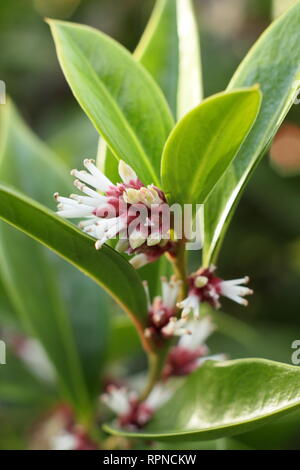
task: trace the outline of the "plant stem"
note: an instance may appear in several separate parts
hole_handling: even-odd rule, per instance
[[[172,340],[167,340],[163,348],[158,349],[155,351],[151,351],[147,353],[148,357],[149,368],[148,379],[146,386],[140,397],[140,401],[144,401],[148,397],[156,383],[160,380],[161,374],[169,349],[173,342]],[[183,241],[179,244],[175,259],[172,257],[168,257],[173,266],[174,272],[177,279],[182,281],[180,293],[179,297],[179,301],[183,300],[187,294],[187,288],[186,279],[187,275],[186,270],[186,257],[185,244]]]
[[[164,346],[164,347],[158,350],[157,353],[148,353],[148,362],[149,366],[148,379],[146,386],[142,393],[140,397],[140,401],[144,401],[149,395],[155,385],[159,381],[161,374],[170,345],[170,340]]]
[[[183,241],[182,240],[179,244],[175,258],[169,256],[168,258],[171,263],[172,263],[173,267],[174,273],[177,279],[182,281],[182,283],[179,297],[178,301],[181,301],[186,297],[187,293],[187,286],[186,281],[187,277],[186,264],[186,257],[185,242]]]

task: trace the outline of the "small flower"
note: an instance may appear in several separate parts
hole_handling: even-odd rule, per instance
[[[172,391],[166,387],[163,387],[159,384],[157,384],[144,402],[140,402],[136,393],[127,389],[126,387],[118,387],[114,385],[108,386],[107,393],[103,394],[101,398],[103,403],[104,403],[117,415],[119,427],[133,430],[142,428],[150,421],[155,411],[167,401],[172,394]]]
[[[176,304],[181,282],[176,280],[173,278],[168,282],[166,278],[162,277],[161,279],[162,291],[162,296],[156,296],[151,304],[151,301],[147,282],[144,282],[144,285],[148,302],[148,325],[145,331],[145,335],[154,339],[159,345],[165,337],[166,338],[173,336],[179,336],[190,333],[186,327],[186,320],[182,318],[177,320],[176,315],[176,310],[177,312]]]
[[[98,250],[109,240],[119,236],[119,241],[116,246],[117,250],[134,256],[130,262],[136,269],[159,258],[164,253],[169,252],[171,256],[175,254],[175,242],[170,240],[170,211],[164,194],[160,189],[153,185],[144,186],[132,168],[121,160],[119,164],[119,173],[122,183],[113,184],[95,165],[93,160],[85,159],[84,164],[87,171],[72,170],[71,174],[76,178],[73,185],[85,195],[71,194],[69,198],[62,197],[56,192],[54,196],[58,204],[58,215],[65,218],[84,219],[78,224],[82,230],[97,239],[95,246]]]
[[[15,354],[23,361],[32,372],[35,375],[46,382],[53,383],[55,382],[55,372],[53,367],[47,356],[45,351],[40,342],[33,338],[27,337],[19,333],[16,333],[12,331],[6,330],[7,340]]]
[[[238,303],[247,306],[248,302],[243,296],[253,294],[252,290],[242,285],[248,283],[249,279],[247,276],[243,278],[233,280],[225,281],[218,277],[216,277],[214,273],[216,268],[212,266],[208,268],[203,268],[193,274],[188,278],[189,288],[189,292],[188,297],[178,304],[178,307],[183,309],[182,314],[183,319],[193,312],[195,318],[199,318],[200,314],[200,304],[206,302],[216,308],[220,307],[219,299],[221,295],[225,296]]]
[[[119,426],[128,429],[135,429],[143,427],[152,417],[154,410],[145,403],[140,403],[136,393],[127,389],[126,387],[117,387],[112,385],[108,387],[107,392],[101,397],[103,402],[117,415]]]
[[[73,429],[75,430],[69,431],[65,430],[55,436],[52,437],[51,444],[51,450],[96,450],[97,448],[95,444],[91,441],[84,431],[77,429]]]
[[[29,444],[29,448],[33,450],[37,449],[54,450],[90,450],[97,449],[97,444],[93,442],[81,425],[76,424],[74,413],[70,407],[66,404],[63,403],[58,405],[37,422],[32,431]]]
[[[215,326],[210,317],[207,316],[200,320],[193,320],[188,322],[188,327],[191,332],[191,335],[186,335],[181,337],[177,345],[170,350],[163,372],[163,378],[166,379],[172,376],[183,376],[189,374],[195,370],[206,360],[210,359],[217,360],[221,360],[225,359],[225,355],[220,355],[208,356],[208,348],[205,344],[206,339],[212,334],[215,329]]]

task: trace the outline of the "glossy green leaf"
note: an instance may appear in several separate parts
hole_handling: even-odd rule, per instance
[[[176,391],[174,395],[155,415],[151,422],[140,432],[132,433],[118,430],[106,425],[104,429],[113,434],[124,435],[154,440],[177,440],[184,441],[209,440],[241,433],[266,423],[286,413],[300,409],[300,369],[297,367],[265,360],[255,359],[243,359],[234,361],[217,362],[209,361],[187,378],[182,386]]]
[[[174,115],[180,118],[189,111],[200,103],[202,99],[202,82],[200,56],[200,43],[191,0],[157,0],[155,7],[134,55],[151,74],[161,87],[169,103]]]
[[[103,137],[117,159],[122,159],[131,165],[144,183],[159,183],[159,171],[162,148],[173,125],[171,113],[161,91],[144,68],[133,59],[129,52],[115,41],[104,34],[90,27],[59,21],[49,20],[60,63],[67,80],[76,98],[98,131]]]
[[[242,192],[253,171],[265,152],[292,104],[297,86],[297,81],[300,77],[300,50],[298,46],[300,39],[299,23],[300,19],[300,3],[298,2],[267,29],[242,62],[233,77],[229,85],[228,90],[252,85],[258,83],[262,89],[263,99],[260,112],[256,122],[233,163],[216,186],[206,202],[204,222],[205,230],[204,249],[203,256],[205,266],[215,261],[226,230]]]
[[[209,98],[181,119],[170,135],[165,146],[162,159],[162,176],[163,188],[171,203],[192,204],[202,204],[205,199],[236,155],[241,145],[245,139],[255,120],[260,106],[261,95],[257,86],[249,89],[220,93]]]

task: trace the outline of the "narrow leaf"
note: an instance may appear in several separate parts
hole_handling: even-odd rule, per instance
[[[300,38],[299,24],[300,20],[300,2],[295,5],[269,27],[267,31],[263,34],[244,59],[234,75],[229,85],[228,90],[252,85],[256,83],[260,85],[263,95],[262,106],[256,122],[248,137],[242,146],[235,160],[210,195],[205,205],[205,215],[204,219],[205,233],[203,256],[204,264],[207,265],[215,261],[227,228],[243,190],[252,173],[261,159],[291,106],[292,106],[299,78],[300,54],[299,44]]]
[[[55,42],[60,63],[67,80],[76,98],[117,159],[122,159],[132,166],[144,183],[159,183],[159,171],[162,148],[173,124],[170,111],[161,91],[146,70],[133,59],[129,52],[115,41],[104,34],[90,27],[59,21],[49,20]]]
[[[162,177],[163,187],[171,203],[176,202],[183,204],[202,204],[235,156],[246,137],[256,118],[260,105],[261,95],[257,87],[249,89],[220,93],[209,98],[185,116],[175,127],[168,139],[164,149],[162,160]]]
[[[136,57],[151,74],[161,87],[169,103],[174,115],[180,118],[189,111],[200,103],[202,99],[202,82],[200,56],[200,44],[195,17],[191,0],[157,0],[153,12],[135,53]]]

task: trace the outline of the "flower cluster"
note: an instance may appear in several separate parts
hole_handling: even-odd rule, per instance
[[[85,159],[84,164],[87,171],[72,170],[71,174],[76,178],[73,185],[85,195],[72,194],[67,198],[55,193],[55,198],[58,203],[58,215],[65,218],[84,219],[78,224],[81,229],[97,239],[95,246],[98,250],[109,240],[118,236],[119,240],[116,246],[117,250],[134,256],[131,260],[132,265],[137,268],[154,261],[167,252],[174,256],[176,244],[170,240],[170,211],[164,194],[160,189],[153,185],[144,186],[132,168],[121,160],[119,164],[119,173],[122,183],[113,184],[95,165],[93,160]]]
[[[66,430],[55,436],[52,440],[52,450],[96,450],[97,448],[96,444],[93,443],[83,430],[74,428],[74,429],[68,431]]]
[[[172,336],[179,336],[190,333],[186,327],[187,319],[177,319],[176,315],[177,309],[177,300],[181,283],[173,278],[168,282],[166,278],[162,277],[161,279],[162,291],[162,295],[154,298],[153,302],[151,302],[147,281],[144,284],[148,302],[148,324],[145,333],[146,337],[151,337],[159,346],[164,338],[168,338]]]
[[[150,420],[156,410],[160,407],[172,396],[172,390],[158,383],[153,389],[145,401],[141,402],[138,399],[138,395],[133,391],[128,390],[126,387],[118,387],[114,385],[108,386],[106,393],[102,395],[101,400],[118,416],[118,424],[120,427],[132,430],[139,429],[146,425]]]
[[[178,304],[178,307],[182,309],[182,318],[186,318],[192,312],[195,318],[200,318],[200,304],[206,302],[215,308],[220,308],[220,296],[225,296],[242,305],[248,305],[248,301],[244,297],[244,296],[253,294],[252,290],[242,285],[248,283],[250,278],[246,277],[238,279],[225,281],[215,275],[215,265],[208,268],[202,268],[191,275],[188,279],[189,290],[187,298],[186,298]]]
[[[225,360],[225,355],[221,354],[208,356],[209,350],[205,342],[208,337],[215,331],[215,326],[209,316],[206,316],[199,320],[192,320],[188,322],[187,326],[191,334],[180,337],[178,344],[170,349],[162,375],[164,379],[166,379],[172,376],[182,376],[190,374],[203,364],[203,362],[210,359],[213,360]]]
[[[106,389],[106,393],[102,395],[101,400],[116,414],[119,427],[131,430],[142,429],[151,419],[156,410],[160,408],[174,393],[178,384],[169,382],[170,377],[177,377],[187,375],[194,371],[199,367],[207,360],[224,360],[225,356],[222,354],[212,356],[208,356],[208,348],[205,344],[206,339],[216,329],[210,317],[207,316],[198,321],[190,321],[188,325],[192,334],[181,336],[178,344],[171,349],[167,358],[165,366],[162,372],[162,382],[155,386],[145,401],[139,401],[137,393],[121,385],[108,385]]]
[[[29,447],[33,450],[37,449],[54,450],[93,450],[97,449],[97,444],[91,439],[83,428],[75,423],[74,413],[68,405],[64,404],[60,404],[52,410],[39,422],[35,425],[32,434],[31,441]]]
[[[173,276],[169,281],[165,278],[161,278],[161,295],[151,300],[147,282],[144,282],[148,305],[148,316],[144,333],[158,348],[168,339],[179,335],[178,343],[170,349],[160,378],[162,382],[154,387],[149,396],[143,401],[139,400],[138,394],[121,385],[109,384],[101,400],[116,413],[119,427],[130,429],[140,429],[148,423],[156,409],[162,405],[173,393],[169,387],[170,377],[179,377],[192,373],[208,359],[223,360],[225,355],[210,356],[205,341],[215,328],[209,316],[200,316],[201,303],[207,303],[214,308],[220,308],[220,297],[225,296],[242,305],[248,305],[245,296],[252,294],[252,290],[243,285],[249,281],[248,277],[226,281],[216,276],[214,266],[200,269],[189,276],[186,281],[179,281]],[[118,169],[122,183],[113,184],[95,165],[93,161],[85,159],[84,164],[86,171],[72,170],[71,174],[76,178],[74,185],[85,195],[71,194],[69,198],[62,197],[56,193],[55,197],[58,203],[58,215],[67,218],[83,219],[79,224],[83,231],[97,239],[95,245],[98,250],[105,243],[118,236],[117,250],[133,256],[130,262],[136,269],[157,259],[166,252],[171,257],[176,257],[177,242],[170,238],[175,229],[171,226],[170,208],[162,191],[154,185],[145,186],[130,166],[120,160]],[[57,446],[77,448],[84,446],[84,437],[72,429],[64,432],[60,437]],[[178,302],[182,282],[187,282],[188,296]],[[190,313],[195,317],[192,321],[189,317]]]

